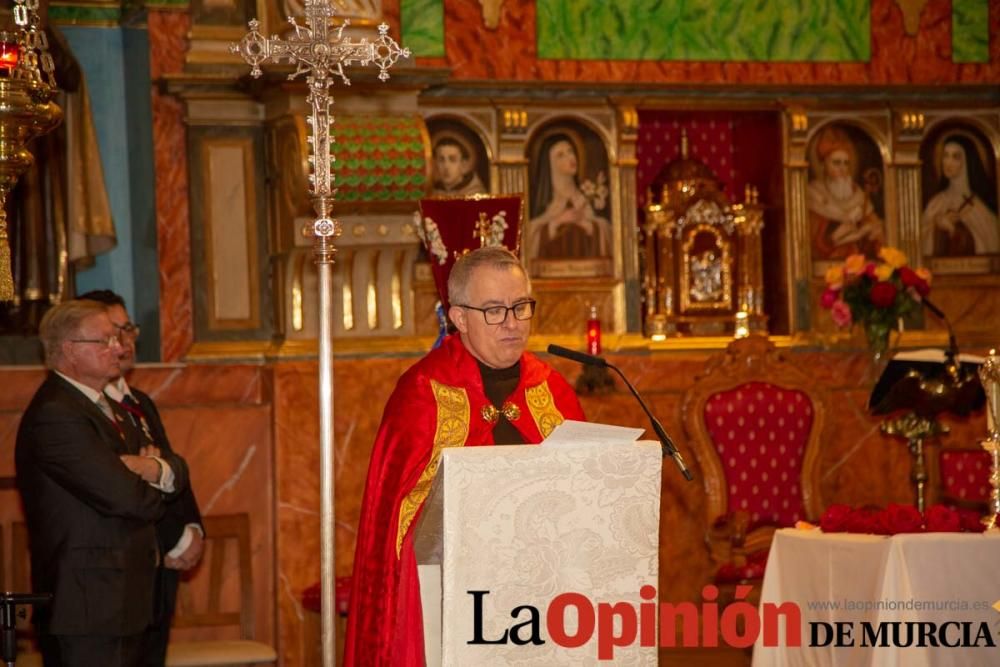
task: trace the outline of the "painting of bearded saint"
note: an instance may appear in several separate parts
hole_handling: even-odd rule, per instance
[[[884,222],[880,213],[881,197],[875,202],[873,195],[881,195],[882,174],[881,159],[873,142],[859,130],[847,126],[831,125],[821,129],[810,146],[809,153],[813,176],[806,189],[814,260],[839,260],[858,253],[874,258],[885,239]],[[864,148],[867,158],[864,171],[864,187],[859,183],[858,174],[862,167],[859,163],[859,148]],[[859,145],[866,140],[870,146]]]
[[[921,239],[923,254],[927,256],[968,256],[1000,253],[1000,228],[998,224],[995,162],[985,140],[978,138],[972,131],[956,128],[945,130],[937,141],[929,140],[927,146],[933,150],[921,151],[925,166],[924,179],[925,207],[921,221]]]

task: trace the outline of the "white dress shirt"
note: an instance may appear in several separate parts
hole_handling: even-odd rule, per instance
[[[172,558],[177,558],[186,551],[194,539],[195,531],[202,536],[204,535],[202,527],[196,523],[190,523],[185,526],[184,531],[178,541],[166,555]],[[138,404],[138,401],[132,393],[123,376],[109,383],[105,388],[104,393],[117,402],[121,404],[126,396],[131,396]],[[173,491],[174,474],[167,464],[157,457],[153,457],[161,462],[165,470],[170,470],[170,489],[154,485],[168,493]]]

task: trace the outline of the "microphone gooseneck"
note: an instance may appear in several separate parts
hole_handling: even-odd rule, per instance
[[[610,367],[607,361],[601,357],[581,352],[553,344],[550,344],[546,350],[551,354],[572,360],[585,365],[591,365],[601,367]]]
[[[601,357],[580,352],[556,345],[550,344],[547,349],[550,354],[568,359],[586,365],[610,368],[619,376],[635,398],[649,419],[653,429],[661,443],[664,455],[669,455],[673,460],[686,480],[691,481],[694,477],[687,467],[681,454],[663,427],[650,410],[635,388],[618,368]]]
[[[948,357],[953,364],[958,364],[958,350],[957,340],[950,322],[944,312],[929,300],[923,296],[922,303],[929,311],[940,319],[945,325],[948,331],[949,341]]]

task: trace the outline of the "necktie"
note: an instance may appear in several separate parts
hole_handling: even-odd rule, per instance
[[[107,417],[118,432],[122,440],[125,440],[125,433],[121,424],[122,418],[115,411],[112,405],[112,401],[108,399],[106,395],[101,394],[95,402],[104,415]]]
[[[122,407],[128,414],[134,425],[139,426],[144,416],[140,406],[136,399],[130,394],[125,394],[120,404]]]

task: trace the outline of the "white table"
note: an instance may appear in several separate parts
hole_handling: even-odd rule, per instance
[[[778,646],[763,647],[763,635],[759,636],[753,654],[753,667],[803,666],[870,667],[992,667],[1000,665],[1000,613],[991,607],[1000,600],[1000,533],[987,535],[948,533],[908,534],[889,537],[857,534],[824,534],[817,530],[784,529],[776,532],[761,590],[761,611],[767,603],[796,602],[801,608],[802,647],[787,647],[783,621],[780,625]],[[961,647],[863,646],[863,623],[897,622],[934,622],[939,630],[945,623],[971,622],[973,642],[983,622],[987,623],[996,647],[965,648]],[[854,646],[812,646],[811,630],[816,627],[821,644],[825,639],[825,623],[832,625],[850,622]],[[949,626],[945,638],[951,642],[962,642],[962,626]],[[907,629],[900,625],[903,638]]]

